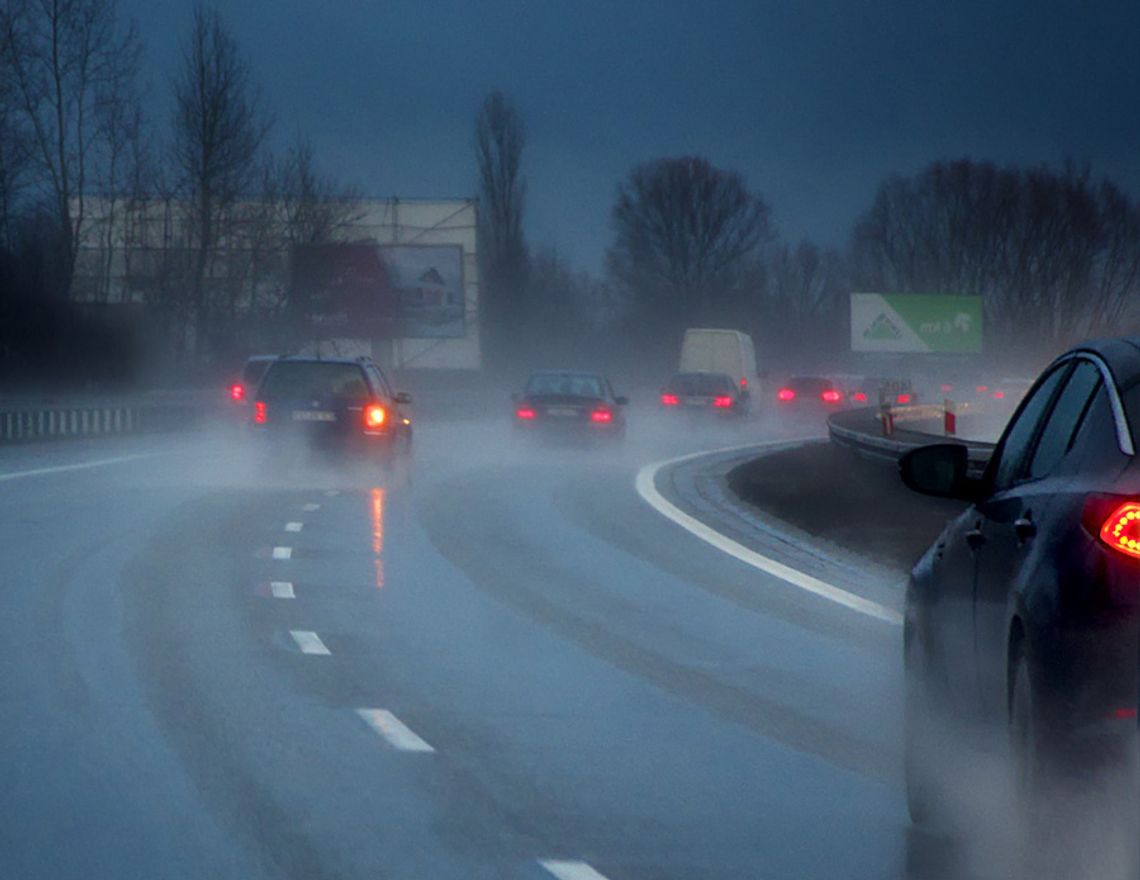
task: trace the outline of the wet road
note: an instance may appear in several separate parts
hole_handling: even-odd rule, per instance
[[[420,425],[413,483],[386,485],[371,474],[314,468],[261,477],[231,436],[4,449],[0,458],[0,754],[0,876],[27,878],[547,878],[620,879],[905,877],[914,858],[900,779],[900,628],[788,584],[703,541],[647,505],[634,486],[642,466],[683,453],[760,439],[761,430],[653,442],[634,425],[625,449],[590,452],[520,446],[501,425]],[[689,464],[690,477],[666,467],[656,477],[661,494],[687,510],[700,505],[700,470]],[[887,605],[902,598],[880,583],[872,598]],[[827,574],[826,553],[818,552],[815,574]]]

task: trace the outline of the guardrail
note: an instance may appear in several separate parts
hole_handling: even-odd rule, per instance
[[[148,433],[182,430],[219,411],[215,394],[205,395],[191,391],[186,394],[143,395],[133,399],[105,400],[100,402],[80,403],[74,400],[55,403],[36,403],[31,400],[0,400],[0,445],[19,443],[73,439],[109,435]]]
[[[933,443],[958,443],[967,447],[972,472],[981,473],[992,454],[995,445],[989,442],[960,440],[955,437],[909,429],[896,429],[889,436],[884,436],[880,411],[876,408],[861,408],[834,413],[828,419],[828,429],[831,442],[853,450],[863,456],[883,461],[896,462],[906,451]],[[925,410],[931,407],[899,407],[891,409],[896,418],[902,414],[904,424],[915,410]],[[917,418],[930,418],[926,415]]]

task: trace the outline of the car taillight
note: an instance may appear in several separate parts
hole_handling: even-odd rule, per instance
[[[257,424],[265,424],[267,421],[267,406],[265,402],[257,401],[254,405],[254,414],[253,421]]]
[[[380,405],[373,404],[365,407],[363,415],[364,423],[365,427],[371,429],[380,428],[386,424],[388,415],[386,409]]]
[[[236,402],[240,402],[244,400],[245,396],[245,390],[243,385],[239,383],[234,383],[230,389],[230,395],[232,400]]]
[[[835,390],[826,390],[821,393],[821,399],[827,403],[838,403],[841,399],[841,394]]]
[[[999,400],[1004,399],[1006,395],[1004,391],[998,390],[999,391],[994,391],[992,395],[993,399]]]
[[[536,414],[534,409],[527,407],[520,407],[515,411],[516,418],[526,421],[535,419]]]
[[[667,406],[675,406],[679,405],[679,399],[677,395],[666,393],[661,394],[661,404]]]
[[[777,396],[780,401],[790,401],[795,399],[797,393],[793,390],[788,388],[779,389]]]
[[[978,385],[975,390],[979,394],[985,394],[989,392],[989,385]]]
[[[940,391],[945,394],[950,392],[953,390],[953,386],[946,383],[940,384]]]
[[[723,396],[716,396],[713,401],[713,406],[719,408],[731,408],[733,404],[733,400],[731,396],[721,395]]]
[[[861,403],[867,402],[868,398],[867,393],[860,391],[856,391],[851,396],[853,401]]]
[[[613,419],[613,414],[611,410],[604,408],[595,409],[591,414],[591,421],[595,423],[610,423]]]
[[[740,387],[742,390],[748,387],[747,377],[742,377],[740,381]]]
[[[1140,502],[1128,501],[1116,506],[1100,524],[1099,537],[1110,548],[1130,557],[1140,559]],[[1091,508],[1095,509],[1098,500],[1103,504],[1103,499],[1093,499],[1086,506],[1086,514]]]
[[[902,393],[897,395],[896,402],[901,405],[906,405],[912,403],[912,395],[907,393]]]

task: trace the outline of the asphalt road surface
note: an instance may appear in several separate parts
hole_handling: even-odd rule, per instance
[[[900,627],[766,571],[693,533],[647,503],[635,484],[645,465],[687,453],[797,434],[763,425],[696,433],[634,422],[624,449],[581,450],[521,444],[504,423],[420,424],[411,483],[312,462],[287,473],[264,473],[233,434],[0,449],[0,878],[330,878],[643,880],[926,877],[954,862],[949,853],[909,832],[900,773]],[[787,546],[784,562],[895,614],[901,601],[896,571],[861,574],[857,561]],[[662,499],[716,526],[706,468],[716,455],[649,474]],[[785,551],[753,543],[738,521],[722,530],[771,560]]]

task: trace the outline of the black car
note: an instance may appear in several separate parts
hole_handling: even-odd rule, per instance
[[[791,378],[780,387],[776,395],[777,410],[787,413],[792,412],[808,412],[831,411],[839,409],[846,399],[844,393],[835,382],[825,377],[807,376],[797,376]]]
[[[1074,349],[1053,363],[1026,394],[997,444],[982,476],[972,476],[966,446],[943,444],[914,449],[899,461],[903,480],[917,491],[970,503],[914,567],[906,597],[904,641],[907,684],[907,790],[912,817],[920,822],[942,811],[949,786],[948,771],[940,758],[960,727],[1007,736],[1022,817],[1035,814],[1058,778],[1098,778],[1102,772],[1127,782],[1129,813],[1140,796],[1135,771],[1140,651],[1140,471],[1134,439],[1140,427],[1140,338],[1094,342]]]
[[[559,370],[543,370],[531,374],[522,393],[513,396],[515,404],[513,422],[519,430],[579,438],[603,437],[617,439],[624,436],[626,422],[623,408],[628,404],[627,398],[615,395],[609,380],[602,374],[592,372]]]
[[[707,372],[683,372],[675,374],[661,392],[660,399],[661,405],[669,411],[709,413],[716,415],[747,415],[750,395],[746,389],[742,389],[734,379],[727,374]]]
[[[255,436],[273,449],[299,444],[313,450],[364,455],[387,463],[411,448],[412,424],[403,407],[412,402],[409,395],[392,391],[380,368],[369,358],[341,359],[285,357],[274,360],[265,372],[254,397],[251,416]]]

